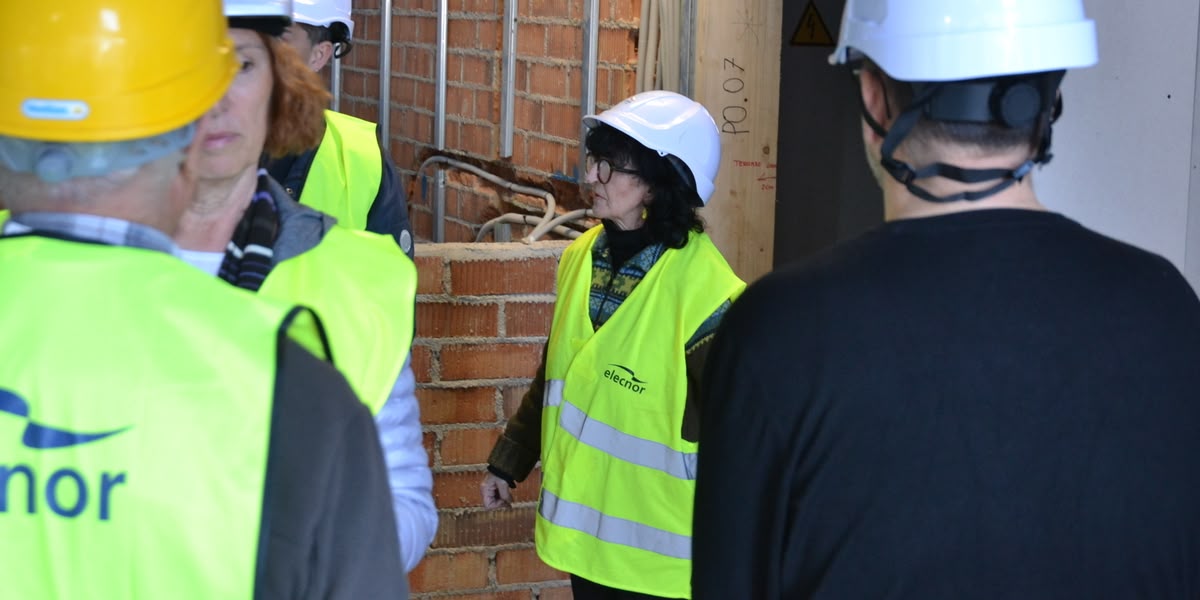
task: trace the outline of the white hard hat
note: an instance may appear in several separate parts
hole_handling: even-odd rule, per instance
[[[294,18],[296,22],[316,26],[327,27],[336,22],[344,24],[349,30],[348,38],[353,36],[354,25],[351,15],[351,0],[295,0]]]
[[[892,78],[902,81],[949,81],[1059,70],[1091,66],[1097,62],[1095,23],[1085,17],[1082,0],[846,0],[837,48],[829,59],[831,64],[839,64],[866,55]]]
[[[657,90],[640,93],[597,115],[588,115],[583,118],[584,124],[590,128],[602,123],[609,125],[662,156],[672,155],[681,161],[691,172],[701,204],[706,205],[715,188],[714,182],[720,164],[721,148],[719,132],[714,120],[702,104],[674,92]]]
[[[229,19],[229,26],[235,28],[246,28],[259,30],[272,35],[279,35],[292,21],[292,0],[224,0],[223,4],[225,16]]]

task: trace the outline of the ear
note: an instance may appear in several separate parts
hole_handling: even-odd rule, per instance
[[[863,110],[873,119],[886,130],[890,128],[893,121],[883,80],[880,73],[872,69],[863,69],[859,74],[860,91]],[[865,135],[873,136],[872,140],[880,137],[876,131],[870,127],[864,118],[863,126]]]
[[[320,72],[332,59],[334,51],[333,44],[329,41],[323,41],[311,47],[307,62],[310,68],[315,72]]]

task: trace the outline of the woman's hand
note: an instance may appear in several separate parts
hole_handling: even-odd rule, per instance
[[[489,472],[482,481],[480,485],[482,496],[483,506],[488,509],[506,508],[511,507],[512,499],[511,492],[506,481]]]

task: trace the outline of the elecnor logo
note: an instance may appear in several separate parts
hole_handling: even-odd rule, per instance
[[[66,467],[55,470],[46,480],[44,486],[39,486],[39,477],[34,467],[25,464],[9,465],[0,464],[0,514],[9,513],[10,497],[16,500],[21,496],[12,493],[18,474],[24,479],[25,513],[37,514],[39,491],[52,512],[61,517],[72,518],[78,517],[88,509],[93,489],[98,501],[98,518],[102,521],[110,520],[113,488],[126,482],[126,473],[103,472],[91,478],[95,483],[89,487],[87,478],[75,468]],[[8,390],[0,389],[0,411],[27,420],[21,442],[27,448],[42,451],[48,451],[93,443],[124,432],[129,428],[97,433],[81,433],[42,425],[29,419],[29,405],[23,398]]]
[[[86,118],[90,111],[88,104],[82,101],[70,100],[28,99],[22,102],[22,112],[27,118],[41,120],[76,121]]]
[[[610,364],[609,367],[615,367],[615,369],[606,369],[603,374],[604,378],[616,383],[622,387],[641,395],[646,390],[647,382],[638,379],[634,371],[624,366],[616,364]]]

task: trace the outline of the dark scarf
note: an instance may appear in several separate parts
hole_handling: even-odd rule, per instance
[[[249,206],[238,223],[225,251],[225,256],[218,273],[220,278],[240,288],[257,291],[272,268],[274,247],[280,229],[280,220],[277,208],[269,190],[267,170],[259,168],[258,172],[256,190]]]

